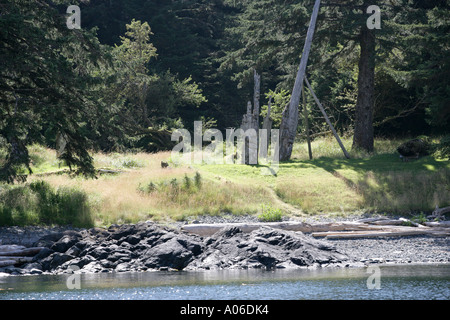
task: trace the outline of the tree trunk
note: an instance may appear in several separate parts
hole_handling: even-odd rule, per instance
[[[358,82],[358,93],[355,114],[355,126],[352,149],[363,149],[369,152],[372,152],[374,147],[373,118],[374,96],[375,56],[375,35],[374,30],[370,30],[365,25],[361,27],[360,37],[359,35],[361,53],[360,51]]]
[[[320,5],[320,0],[316,0],[310,22],[298,72],[296,78],[293,90],[291,95],[291,99],[289,103],[283,111],[282,120],[280,127],[280,133],[279,154],[280,160],[285,161],[290,159],[293,145],[297,130],[298,122],[298,108],[300,100],[302,85],[306,70],[307,62],[312,42],[315,26]]]

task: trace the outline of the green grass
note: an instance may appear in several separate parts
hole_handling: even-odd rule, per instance
[[[89,227],[93,226],[93,221],[87,195],[83,191],[73,188],[63,187],[55,189],[45,181],[35,181],[29,184],[3,186],[0,190],[0,225],[72,225],[76,227]]]
[[[0,185],[0,225],[53,224],[70,224],[80,226],[103,226],[115,223],[133,223],[148,219],[161,222],[179,220],[187,220],[198,215],[249,214],[259,216],[262,221],[278,221],[288,215],[348,215],[359,211],[416,216],[433,210],[437,204],[441,207],[450,205],[450,162],[434,156],[429,156],[407,162],[401,162],[395,150],[402,140],[376,140],[374,154],[351,151],[351,139],[342,139],[352,158],[347,160],[335,140],[330,138],[320,138],[313,142],[313,160],[309,160],[306,143],[295,143],[292,160],[280,163],[277,176],[262,175],[260,165],[176,165],[170,160],[171,152],[124,154],[93,154],[96,168],[118,168],[122,173],[114,175],[99,175],[98,179],[88,179],[62,174],[52,174],[61,169],[54,151],[35,145],[30,150],[34,172],[40,174],[30,176],[26,184]],[[161,161],[170,162],[170,168],[161,168]]]
[[[395,149],[403,140],[376,140],[374,154],[350,151],[351,159],[346,159],[336,141],[329,138],[315,140],[312,144],[313,160],[309,160],[306,143],[298,143],[294,145],[292,160],[280,163],[280,169],[276,177],[259,175],[259,166],[225,165],[204,165],[196,167],[213,175],[219,175],[233,181],[241,181],[250,185],[257,184],[274,190],[279,198],[308,214],[320,214],[339,213],[344,215],[356,211],[379,212],[394,214],[408,214],[412,212],[432,211],[436,205],[443,206],[450,205],[450,162],[430,156],[407,162],[401,162]],[[343,139],[344,146],[351,151],[351,139]]]

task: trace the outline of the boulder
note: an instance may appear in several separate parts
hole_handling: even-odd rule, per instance
[[[158,269],[161,267],[166,267],[181,270],[183,269],[191,262],[194,255],[188,248],[174,238],[173,239],[153,247],[147,250],[144,254],[143,259],[143,263],[146,267],[151,268]]]
[[[80,236],[76,234],[71,234],[73,235],[65,235],[51,246],[50,249],[56,252],[64,253],[65,252],[71,247],[75,245],[79,240]]]
[[[48,258],[52,258],[51,259],[49,267],[51,269],[55,269],[66,262],[74,258],[74,257],[63,253],[59,253],[57,252],[48,257]]]
[[[47,257],[53,253],[54,253],[54,251],[48,248],[43,248],[38,254],[34,256],[32,261],[34,262],[39,261]]]

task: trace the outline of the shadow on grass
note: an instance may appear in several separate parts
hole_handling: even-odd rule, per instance
[[[385,212],[399,214],[405,214],[419,211],[428,212],[433,210],[437,204],[441,207],[450,205],[450,162],[437,160],[432,157],[425,157],[409,162],[403,162],[394,154],[383,154],[364,159],[348,159],[322,158],[311,160],[294,160],[282,163],[281,167],[285,169],[313,168],[320,168],[344,182],[346,186],[360,196],[363,208],[370,211]],[[337,194],[343,190],[336,190]]]

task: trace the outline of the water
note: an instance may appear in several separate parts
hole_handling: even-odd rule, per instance
[[[368,268],[349,268],[283,271],[285,270],[267,271],[256,270],[238,271],[173,272],[118,273],[106,274],[95,274],[67,275],[52,276],[48,275],[17,277],[0,277],[0,299],[52,300],[201,300],[211,299],[216,300],[263,300],[274,299],[281,300],[304,299],[345,299],[353,300],[390,299],[415,300],[428,299],[446,300],[450,299],[450,264],[445,265],[412,265],[380,266],[379,289],[368,289],[368,278],[376,274],[367,273]],[[68,289],[67,284],[74,286],[79,285],[79,289]],[[369,280],[370,284],[376,284],[376,281]]]

